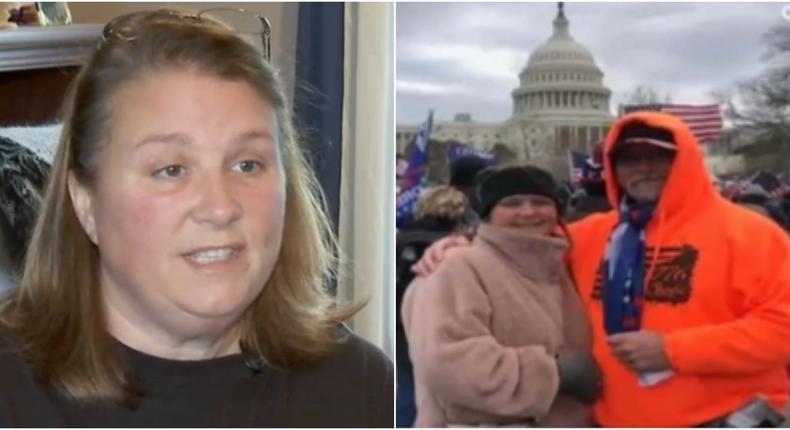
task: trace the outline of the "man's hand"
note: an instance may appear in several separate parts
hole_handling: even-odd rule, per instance
[[[443,238],[430,245],[425,251],[421,259],[411,269],[419,276],[427,276],[434,272],[444,258],[446,251],[452,248],[460,246],[468,246],[472,243],[467,237],[460,235],[455,235]]]
[[[662,334],[651,331],[638,331],[616,334],[608,337],[607,342],[612,351],[615,356],[623,365],[637,373],[666,370],[671,369],[671,364],[664,348],[664,339]]]

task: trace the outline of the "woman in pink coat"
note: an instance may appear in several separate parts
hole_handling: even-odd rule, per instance
[[[593,425],[589,406],[597,397],[600,390],[599,371],[590,353],[591,341],[590,332],[581,301],[569,276],[564,260],[569,244],[559,217],[561,210],[557,196],[557,185],[549,173],[532,166],[512,166],[484,173],[478,183],[482,222],[471,246],[451,249],[436,272],[426,277],[419,277],[408,287],[402,308],[402,316],[414,368],[418,412],[416,426],[549,426],[578,427]]]

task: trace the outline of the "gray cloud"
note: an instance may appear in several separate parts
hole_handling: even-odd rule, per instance
[[[571,34],[591,51],[605,74],[604,82],[613,91],[612,110],[635,85],[647,85],[662,94],[670,94],[674,102],[702,103],[713,101],[710,93],[757,74],[765,67],[761,59],[766,49],[760,37],[773,25],[790,25],[780,17],[784,3],[566,3],[566,14],[570,22]],[[397,112],[399,124],[416,124],[423,120],[429,108],[434,108],[439,119],[450,119],[455,112],[470,112],[477,121],[500,122],[508,118],[512,109],[510,93],[518,84],[517,74],[524,67],[531,51],[549,38],[552,30],[551,22],[556,14],[556,3],[398,3],[396,31],[397,45]]]

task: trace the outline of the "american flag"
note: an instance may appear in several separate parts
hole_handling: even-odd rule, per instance
[[[667,113],[675,115],[681,118],[689,127],[697,139],[699,143],[704,143],[715,142],[723,127],[723,122],[719,105],[715,104],[703,105],[652,104],[647,104],[643,105],[624,105],[623,110],[624,114],[639,111],[655,111]]]

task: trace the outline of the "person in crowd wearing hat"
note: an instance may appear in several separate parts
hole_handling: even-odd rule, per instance
[[[589,404],[596,399],[600,389],[599,371],[591,354],[590,328],[563,259],[570,244],[560,217],[562,212],[557,196],[557,185],[549,173],[533,166],[513,166],[482,172],[478,187],[482,220],[472,245],[449,252],[440,268],[430,276],[418,278],[407,288],[402,306],[402,317],[414,369],[417,403],[417,426],[437,427],[455,425],[533,425],[540,424],[568,427],[592,425]]]
[[[613,126],[604,144],[604,168],[608,199],[618,210],[591,216],[568,227],[575,245],[569,252],[569,261],[593,330],[594,352],[603,372],[603,394],[594,411],[597,422],[603,426],[645,427],[696,426],[723,426],[731,415],[751,401],[762,402],[762,411],[783,411],[788,403],[789,384],[783,367],[790,362],[790,239],[780,227],[763,216],[727,200],[716,192],[705,169],[702,150],[688,127],[675,116],[653,112],[638,112],[621,117]],[[464,242],[455,238],[428,250],[418,271],[430,271],[448,247]]]
[[[425,189],[421,194],[416,204],[414,219],[398,231],[396,238],[396,309],[400,309],[404,293],[414,277],[411,267],[422,255],[425,249],[432,243],[466,226],[464,221],[469,210],[469,203],[464,193],[450,186],[440,185]],[[396,320],[396,339],[398,347],[396,353],[397,380],[396,423],[397,427],[411,427],[416,417],[416,408],[414,394],[413,368],[408,351],[408,344],[399,314]]]
[[[606,189],[603,174],[603,144],[597,144],[582,169],[582,174],[580,187],[570,200],[568,213],[565,217],[566,222],[570,223],[580,220],[589,215],[595,213],[611,211],[611,205],[606,196]]]
[[[734,202],[770,218],[784,229],[787,230],[790,224],[780,202],[773,200],[768,192],[759,184],[749,183],[733,199]]]
[[[476,156],[468,155],[455,160],[450,166],[450,181],[449,185],[463,192],[469,202],[470,209],[465,216],[465,223],[473,223],[479,221],[480,202],[476,193],[475,181],[478,174],[490,165],[488,161]]]

